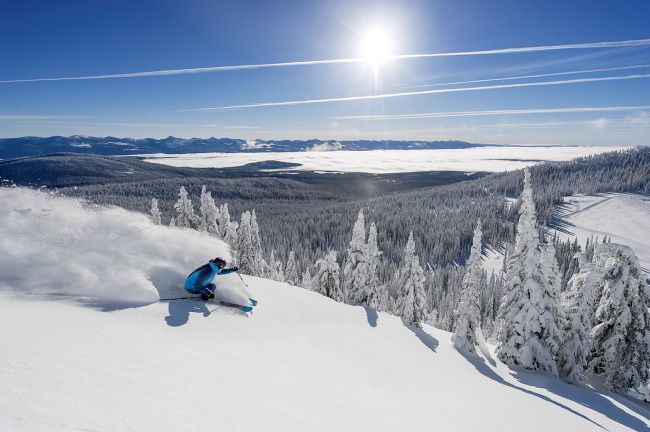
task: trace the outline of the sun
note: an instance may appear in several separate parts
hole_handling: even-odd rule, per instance
[[[368,29],[363,33],[360,42],[360,51],[361,57],[365,59],[368,63],[375,65],[382,63],[389,59],[392,53],[393,47],[393,43],[392,38],[388,29],[380,26],[376,26]]]

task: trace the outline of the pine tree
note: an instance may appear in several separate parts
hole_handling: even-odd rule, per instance
[[[559,330],[566,321],[566,317],[560,303],[562,279],[556,255],[555,247],[551,244],[545,244],[541,246],[542,250],[540,264],[541,269],[543,276],[542,294],[544,308],[542,314],[542,319],[546,326],[546,344],[551,347],[550,351],[555,358],[557,366],[558,353],[560,348],[563,344],[563,333]]]
[[[580,382],[584,369],[589,351],[589,335],[592,327],[593,317],[593,303],[592,284],[590,280],[593,276],[591,263],[583,263],[581,270],[570,279],[567,285],[567,289],[562,295],[562,306],[565,318],[562,324],[564,337],[564,341],[558,355],[558,364],[560,371],[560,375],[565,381],[576,384]]]
[[[590,373],[603,377],[608,388],[623,393],[638,387],[650,379],[650,319],[648,291],[644,276],[641,272],[637,257],[629,247],[608,243],[604,243],[597,246],[594,253],[594,266],[599,275],[594,278],[594,285],[592,293],[600,293],[595,304],[594,325],[590,333],[590,350],[588,358],[588,366]]]
[[[296,261],[293,249],[289,254],[285,268],[285,280],[288,284],[293,285],[299,285],[299,275]]]
[[[154,198],[152,198],[150,211],[151,219],[152,223],[156,225],[161,225],[161,213],[158,207],[158,199]]]
[[[337,301],[343,301],[343,294],[340,286],[339,265],[337,261],[337,255],[336,251],[329,251],[324,257],[317,260],[315,266],[317,269],[313,284],[314,286],[314,290]]]
[[[255,210],[252,210],[250,225],[251,223],[251,245],[253,257],[252,271],[252,275],[259,276],[263,275],[263,258],[260,234]],[[281,268],[281,262],[280,265]]]
[[[275,258],[275,251],[272,249],[268,264],[268,278],[280,282],[284,282],[285,280],[283,269],[281,261]]]
[[[180,188],[178,201],[174,205],[174,209],[177,211],[176,224],[177,227],[187,228],[191,228],[197,225],[197,217],[194,211],[193,205],[191,200],[188,195],[186,190],[182,185]]]
[[[176,221],[174,217],[172,216],[169,223],[169,227],[176,227]]]
[[[477,333],[481,331],[480,325],[481,313],[480,305],[481,299],[483,273],[481,261],[482,239],[481,223],[479,221],[475,230],[472,244],[471,253],[466,265],[466,270],[462,282],[462,292],[459,305],[457,311],[456,328],[452,338],[455,347],[460,351],[466,353],[475,353],[475,346],[478,344]]]
[[[383,290],[379,278],[379,271],[380,257],[382,254],[378,247],[377,240],[377,231],[375,223],[372,221],[369,230],[366,253],[367,261],[367,296],[366,303],[368,307],[375,309],[380,309],[382,300]]]
[[[228,204],[224,202],[219,208],[219,213],[218,211],[219,218],[217,222],[220,230],[223,236],[225,241],[229,244],[234,244],[234,238],[236,235],[232,237],[233,231],[232,224],[229,211]],[[234,228],[236,231],[237,227]]]
[[[252,274],[255,269],[255,265],[254,263],[255,257],[252,245],[251,222],[251,212],[245,211],[241,216],[240,222],[237,231],[237,238],[234,249],[235,261],[241,271],[246,274]]]
[[[366,304],[368,295],[367,290],[367,252],[365,226],[363,210],[360,209],[357,220],[353,228],[352,237],[347,250],[347,255],[343,271],[344,279],[344,293],[349,304]]]
[[[529,169],[525,169],[521,206],[519,210],[515,248],[509,259],[506,277],[505,292],[499,312],[498,344],[496,353],[500,360],[511,366],[517,365],[530,369],[541,369],[557,376],[556,355],[559,349],[559,331],[557,327],[557,301],[545,278],[541,264],[542,254],[536,222],[536,215]]]
[[[220,211],[211,195],[211,192],[207,191],[206,187],[204,184],[201,189],[200,202],[199,230],[205,232],[221,237],[223,236],[219,222],[221,218]]]
[[[301,287],[308,290],[312,290],[313,288],[313,282],[309,266],[308,265],[302,275],[301,282]]]
[[[415,244],[412,231],[411,231],[406,245],[399,273],[399,279],[400,295],[397,306],[402,319],[407,325],[411,325],[417,327],[421,327],[421,322],[425,320],[426,302],[424,287],[425,278],[423,269],[419,263],[419,259],[415,252]]]

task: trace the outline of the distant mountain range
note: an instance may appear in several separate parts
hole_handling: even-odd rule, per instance
[[[75,136],[66,137],[61,136],[45,137],[25,137],[0,139],[0,159],[10,159],[19,157],[45,155],[59,152],[107,155],[127,155],[157,153],[177,154],[211,152],[276,152],[309,151],[360,150],[395,149],[405,150],[412,149],[450,149],[478,147],[483,145],[457,141],[391,141],[362,140],[348,141],[300,140],[248,140],[228,138],[191,138],[187,139],[171,137],[160,139],[146,138],[140,139],[107,137]]]

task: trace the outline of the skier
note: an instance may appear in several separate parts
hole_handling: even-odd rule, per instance
[[[221,258],[217,257],[192,272],[187,278],[184,285],[184,289],[191,294],[200,294],[202,300],[206,301],[215,297],[214,294],[216,287],[212,282],[216,275],[224,275],[238,271],[238,267],[226,268],[226,261]]]

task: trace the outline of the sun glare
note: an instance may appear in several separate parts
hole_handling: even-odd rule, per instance
[[[392,39],[387,29],[380,27],[373,27],[364,32],[361,39],[360,48],[361,56],[370,63],[376,65],[387,60],[392,53]]]

